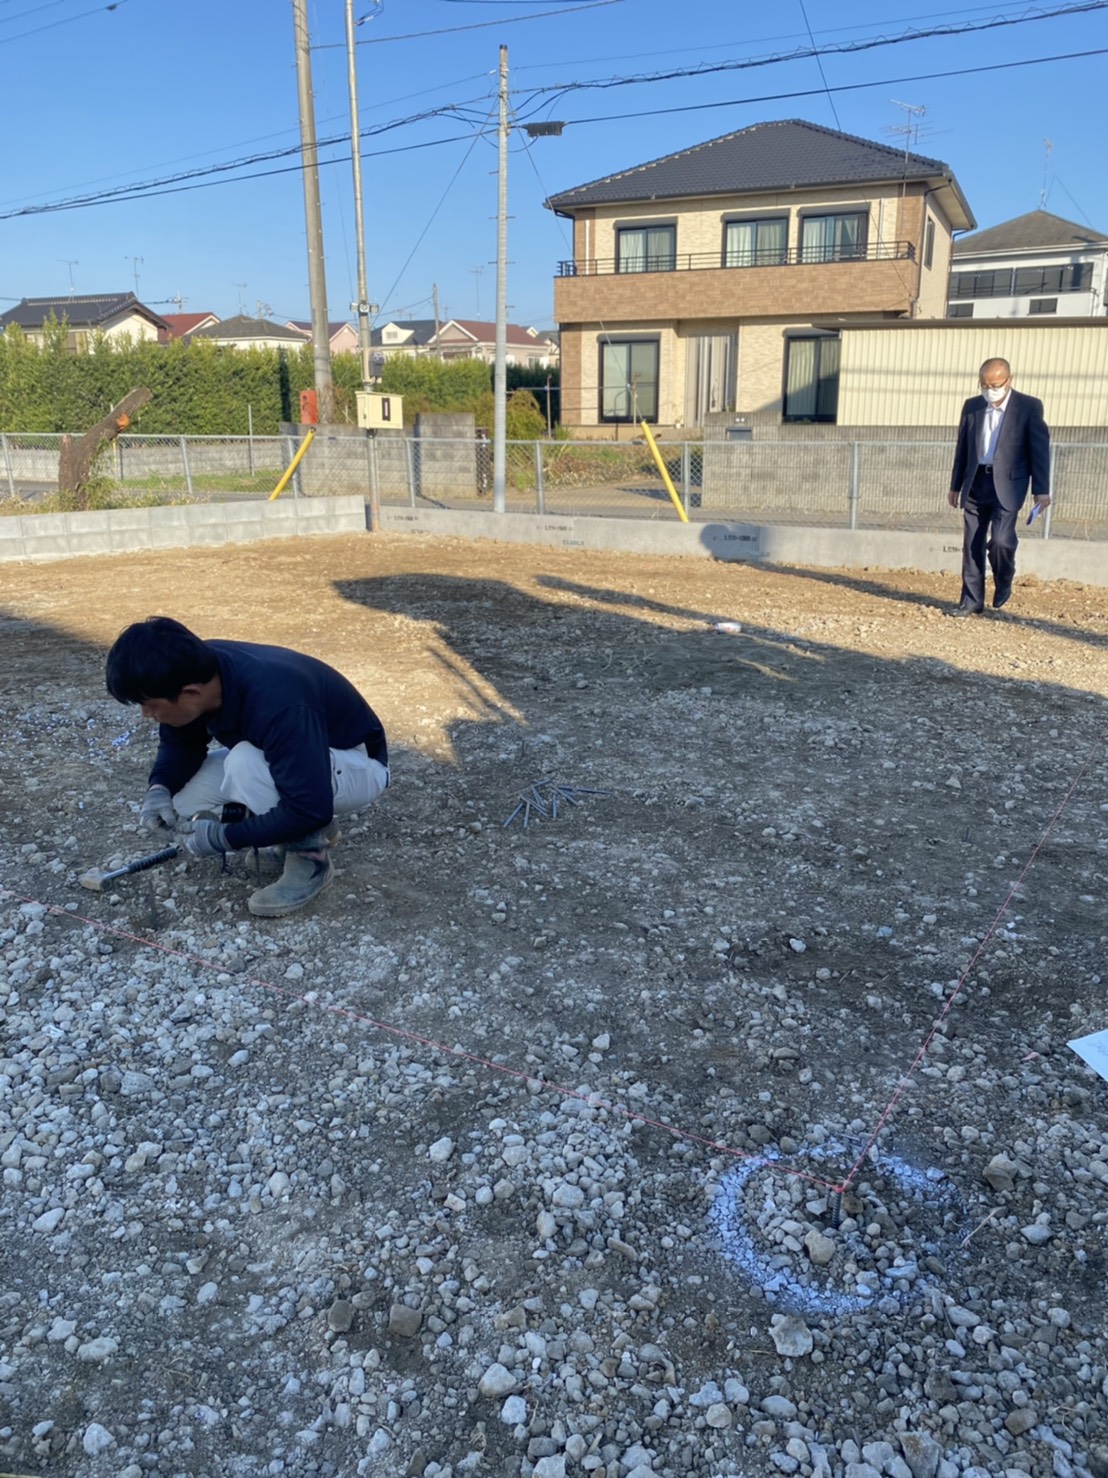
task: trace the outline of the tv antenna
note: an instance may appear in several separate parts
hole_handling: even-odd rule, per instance
[[[1039,210],[1045,209],[1048,192],[1048,175],[1049,163],[1053,148],[1052,140],[1048,138],[1043,140],[1044,149],[1043,172],[1043,179],[1039,202]]]
[[[75,259],[59,259],[63,264],[67,265],[69,272],[69,288],[71,297],[75,295],[75,281],[73,269],[79,264],[79,260]]]
[[[918,143],[919,131],[919,121],[926,112],[926,105],[914,105],[893,99],[893,104],[904,112],[905,120],[904,124],[891,126],[887,131],[895,135],[903,135],[905,140],[904,165],[904,175],[902,179],[902,196],[904,192],[912,147]]]
[[[245,303],[243,295],[247,286],[246,282],[232,284],[238,291],[238,311],[240,316],[245,316]]]
[[[135,286],[133,290],[137,299],[138,294],[139,280],[140,276],[139,267],[143,264],[144,260],[141,256],[125,256],[125,260],[132,262],[132,272]]]

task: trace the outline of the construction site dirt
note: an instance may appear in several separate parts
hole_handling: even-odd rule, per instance
[[[0,1469],[70,1478],[275,1474],[657,1475],[1108,1473],[1108,1342],[1103,1311],[1108,1227],[1108,1086],[1067,1043],[1108,1028],[1107,589],[1021,580],[1004,611],[953,621],[957,579],[907,572],[789,568],[369,534],[3,567],[0,612],[5,677],[0,739]],[[104,654],[119,629],[158,612],[207,635],[286,645],[318,655],[352,678],[386,724],[393,781],[381,801],[343,826],[335,884],[306,912],[272,921],[247,913],[259,862],[175,859],[89,892],[80,875],[122,867],[160,846],[137,823],[156,732],[104,692]]]

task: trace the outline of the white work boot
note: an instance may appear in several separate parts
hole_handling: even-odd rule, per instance
[[[275,882],[254,892],[248,900],[250,913],[260,917],[281,917],[296,911],[305,906],[329,886],[335,876],[324,832],[316,832],[287,845],[283,872]]]

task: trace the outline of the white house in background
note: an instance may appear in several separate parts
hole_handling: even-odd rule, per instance
[[[240,315],[195,330],[190,335],[190,342],[204,340],[235,349],[271,348],[295,351],[305,347],[305,336],[298,330],[285,325],[255,317]]]
[[[1108,234],[1074,223],[1042,210],[1037,210],[958,239],[953,244],[948,301],[948,318],[1097,317],[1105,314],[1108,285]]]
[[[393,356],[440,358],[446,360],[465,358],[479,359],[491,364],[495,361],[495,323],[475,320],[450,319],[437,326],[434,320],[390,321],[373,330],[371,337],[374,373],[378,374],[386,358]],[[508,324],[506,328],[506,364],[541,369],[557,367],[559,353],[557,336],[540,332],[532,327]]]
[[[45,327],[50,321],[65,322],[69,347],[75,349],[85,347],[91,338],[100,335],[109,340],[126,338],[157,341],[167,328],[166,321],[139,301],[132,292],[105,295],[34,298],[25,298],[13,308],[0,315],[0,333],[15,324],[29,340],[42,343]]]
[[[329,322],[328,327],[330,349],[332,353],[357,353],[359,343],[356,329],[347,322]],[[289,320],[286,325],[300,332],[305,339],[310,340],[312,336],[312,326],[310,321],[299,321]]]

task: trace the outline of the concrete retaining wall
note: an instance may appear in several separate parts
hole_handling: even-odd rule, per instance
[[[913,569],[958,575],[961,564],[961,526],[952,511],[950,533],[921,533],[762,525],[720,521],[699,524],[606,518],[541,516],[382,507],[383,530],[661,555],[706,557],[727,561],[753,561],[825,568],[856,568]],[[1108,587],[1108,543],[1070,540],[1027,540],[1020,544],[1019,571],[1046,580],[1065,579]]]
[[[365,502],[362,496],[330,497],[135,508],[0,518],[0,562],[54,560],[68,557],[172,547],[216,545],[319,534],[364,533],[366,528]]]

